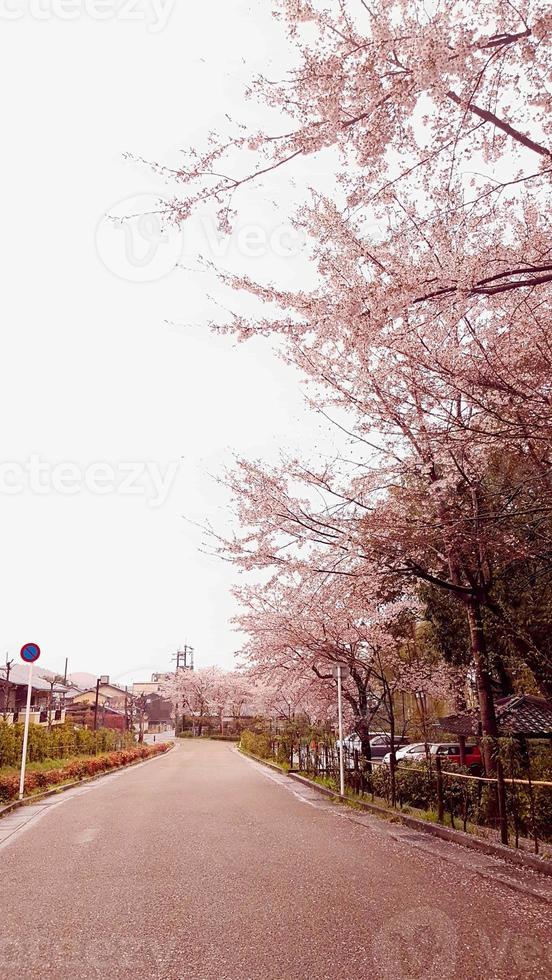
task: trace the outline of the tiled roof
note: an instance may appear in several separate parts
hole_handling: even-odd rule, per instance
[[[544,698],[522,694],[500,699],[496,702],[496,711],[500,734],[505,736],[510,735],[526,735],[530,737],[552,737],[552,702]],[[455,715],[439,718],[439,727],[444,731],[469,737],[478,733],[479,715]]]
[[[498,701],[496,706],[499,725],[501,734],[520,734],[552,736],[552,702],[543,698],[527,695],[515,695]]]
[[[469,737],[478,734],[478,717],[471,715],[452,715],[438,718],[438,727],[445,732],[452,734]]]

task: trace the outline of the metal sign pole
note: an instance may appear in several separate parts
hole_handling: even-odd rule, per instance
[[[339,742],[340,788],[340,795],[343,796],[345,791],[344,784],[344,757],[343,734],[342,692],[342,669],[340,663],[337,666],[337,680],[338,702],[338,722]]]
[[[25,717],[23,742],[19,792],[19,799],[23,799],[24,791],[25,776],[26,764],[29,726],[32,689],[33,661],[29,663],[29,668],[28,687],[27,692],[26,713]]]

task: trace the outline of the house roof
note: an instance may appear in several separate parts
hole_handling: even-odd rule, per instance
[[[501,699],[497,702],[496,706],[500,729],[502,734],[522,734],[548,736],[552,736],[552,702],[543,698],[523,694]]]
[[[82,693],[82,690],[74,686],[70,686],[65,689],[65,695],[67,699],[71,699]]]
[[[523,694],[498,699],[496,703],[496,712],[500,735],[523,735],[534,738],[543,737],[552,737],[552,702],[544,698]],[[448,732],[469,737],[478,733],[479,723],[479,715],[475,713],[470,715],[452,715],[438,719],[439,727]]]
[[[109,683],[99,684],[99,689],[100,693],[104,692],[107,690],[114,692],[119,695],[125,696],[128,692],[123,688],[119,687],[116,685]],[[92,693],[95,694],[96,690],[95,686],[83,690],[79,690],[77,694],[88,694]]]
[[[10,670],[9,683],[18,686],[27,686],[28,682],[28,668],[22,664],[15,663]],[[50,692],[51,687],[51,683],[37,672],[33,671],[32,688],[33,690]],[[62,684],[54,684],[53,693],[63,693],[67,690]],[[6,667],[0,668],[0,680],[6,680]]]

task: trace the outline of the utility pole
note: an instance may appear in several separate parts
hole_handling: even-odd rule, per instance
[[[53,689],[56,683],[56,679],[55,675],[50,681],[48,681],[50,688],[48,700],[48,724],[47,722],[48,731],[50,731],[52,727],[52,718],[51,718],[53,707]]]
[[[3,719],[6,720],[9,707],[9,692],[10,684],[9,680],[11,669],[14,663],[14,660],[8,660],[8,653],[6,653],[6,665],[5,669],[4,692]]]
[[[338,720],[339,765],[340,785],[340,795],[344,796],[345,791],[344,768],[343,720],[342,697],[342,685],[349,675],[349,666],[345,663],[338,662],[332,665],[332,670],[334,678],[337,682]]]
[[[144,739],[144,726],[146,710],[149,700],[149,696],[143,693],[136,698],[136,703],[138,706],[138,722],[139,720],[138,739],[139,743],[143,743]]]
[[[136,705],[136,698],[128,689],[128,684],[125,687],[125,727],[127,731],[134,731],[134,721]]]
[[[342,704],[342,668],[340,663],[337,668],[338,705],[338,725],[340,748],[339,758],[340,764],[340,795],[344,796],[344,764],[343,727]]]
[[[172,659],[176,662],[176,670],[183,669],[194,670],[194,648],[185,643],[183,648],[178,650],[176,654]]]
[[[66,658],[65,661],[65,666],[63,683],[65,687],[67,685],[67,681],[68,663],[68,658]]]
[[[98,714],[99,694],[99,689],[101,681],[101,678],[98,678],[96,684],[95,704],[94,709],[94,716],[93,729],[95,733],[97,730],[97,718]]]

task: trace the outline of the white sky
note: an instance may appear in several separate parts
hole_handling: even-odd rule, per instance
[[[176,0],[164,29],[157,31],[159,2],[131,3],[106,0],[0,0],[0,67],[3,96],[2,210],[3,330],[0,389],[3,424],[0,485],[1,595],[0,661],[31,639],[43,647],[42,665],[61,671],[68,656],[70,671],[103,672],[127,682],[168,666],[172,652],[186,639],[196,647],[197,663],[230,666],[238,641],[230,629],[232,569],[197,552],[201,535],[187,520],[225,522],[225,495],[209,477],[231,461],[232,452],[275,460],[279,447],[305,446],[317,438],[317,421],[307,417],[296,380],[263,343],[237,346],[233,339],[212,336],[204,324],[213,312],[207,275],[171,270],[183,250],[183,264],[191,267],[196,250],[213,258],[211,226],[191,226],[184,239],[173,236],[160,244],[144,224],[125,231],[101,217],[106,213],[131,214],[165,191],[158,176],[121,158],[125,151],[164,162],[222,120],[225,111],[243,120],[242,84],[255,69],[268,67],[278,31],[267,16],[269,4],[216,0],[195,4]],[[274,212],[260,196],[246,202],[244,214],[274,241],[258,258],[247,257],[248,240],[234,236],[227,258],[232,267],[297,283],[301,260],[281,254],[283,213]],[[140,495],[121,492],[120,467],[130,463],[174,476],[168,496],[160,504],[150,476],[145,478]],[[111,469],[90,471],[91,464],[107,464]],[[127,19],[137,9],[141,19]]]

